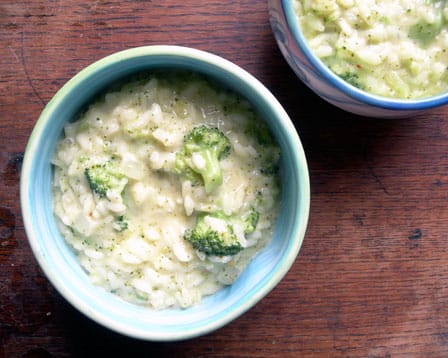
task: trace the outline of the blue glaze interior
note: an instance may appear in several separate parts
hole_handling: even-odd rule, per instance
[[[207,333],[224,325],[249,309],[270,291],[281,279],[292,265],[301,245],[307,224],[309,205],[309,182],[306,161],[300,141],[288,116],[266,88],[245,71],[225,60],[196,50],[164,46],[153,46],[124,51],[108,57],[93,64],[78,74],[63,87],[48,104],[42,113],[32,133],[26,151],[22,168],[21,187],[21,204],[27,235],[35,256],[48,278],[61,294],[76,308],[97,322],[111,329],[136,338],[155,340],[172,340],[188,338]],[[204,299],[201,304],[184,310],[175,309],[155,311],[129,303],[91,284],[72,251],[65,243],[58,230],[53,216],[51,190],[52,174],[51,159],[65,122],[72,119],[100,92],[116,81],[135,72],[167,66],[193,70],[202,73],[240,93],[250,100],[268,122],[281,147],[283,154],[281,168],[283,173],[282,186],[282,205],[273,240],[249,265],[235,283]]]
[[[383,97],[365,92],[349,84],[331,71],[319,58],[314,55],[307,42],[301,30],[294,11],[293,4],[293,0],[281,0],[283,9],[288,26],[298,47],[310,63],[316,68],[320,75],[326,79],[329,83],[340,91],[357,100],[364,103],[381,108],[400,111],[401,110],[422,110],[448,104],[448,92],[443,93],[438,95],[420,99],[406,100]]]

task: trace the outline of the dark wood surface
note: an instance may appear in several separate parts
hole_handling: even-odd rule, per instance
[[[68,357],[103,356],[120,353],[124,356],[223,357],[302,357],[448,357],[448,120],[448,107],[415,118],[402,120],[373,120],[350,115],[325,103],[298,81],[281,56],[270,29],[266,1],[258,0],[158,1],[0,0],[0,353],[0,357]],[[276,95],[290,115],[301,138],[309,161],[312,199],[309,226],[302,249],[293,267],[277,287],[251,310],[223,328],[203,337],[176,343],[144,342],[120,336],[94,323],[73,309],[52,287],[40,271],[27,243],[20,212],[19,185],[21,162],[28,137],[45,104],[70,77],[95,60],[122,49],[149,44],[173,44],[190,46],[220,55],[236,63],[257,77]]]

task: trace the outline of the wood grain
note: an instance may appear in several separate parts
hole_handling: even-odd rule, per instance
[[[24,0],[14,1],[0,0],[0,197],[0,357],[88,357],[116,353],[128,356],[217,357],[448,357],[448,191],[448,107],[407,120],[373,120],[347,114],[323,102],[296,79],[279,52],[269,27],[266,1],[253,0],[125,1]],[[173,343],[144,342],[117,335],[91,321],[73,309],[51,286],[38,267],[27,243],[20,212],[19,197],[20,165],[29,135],[43,107],[68,79],[88,64],[118,50],[149,44],[173,44],[191,46],[218,54],[240,65],[258,78],[276,95],[290,115],[303,142],[309,163],[312,191],[312,201],[309,228],[301,251],[293,267],[277,287],[250,311],[228,325],[204,337]]]

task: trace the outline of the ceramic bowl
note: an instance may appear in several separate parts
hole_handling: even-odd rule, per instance
[[[25,153],[21,176],[21,204],[24,223],[28,240],[37,261],[50,281],[63,297],[83,314],[105,327],[128,336],[146,340],[160,341],[181,340],[205,334],[222,327],[251,308],[275,287],[291,267],[300,249],[306,229],[310,202],[309,179],[307,165],[303,149],[295,128],[287,114],[279,103],[265,87],[249,73],[227,60],[209,53],[189,48],[174,46],[147,46],[127,50],[110,55],[90,65],[77,74],[62,87],[43,110],[31,134]],[[138,72],[157,68],[184,69],[198,72],[245,96],[264,117],[280,145],[282,153],[281,162],[281,209],[271,242],[250,263],[235,283],[202,300],[201,303],[186,309],[169,309],[157,311],[126,302],[115,295],[92,285],[73,252],[67,245],[58,230],[52,210],[52,170],[51,159],[65,123],[70,120],[100,92],[115,82]]]
[[[409,100],[393,99],[374,95],[356,88],[352,86],[331,71],[311,50],[301,30],[293,8],[293,0],[268,0],[269,13],[271,26],[276,40],[282,54],[289,65],[301,81],[319,96],[328,102],[344,110],[361,116],[381,118],[397,118],[410,117],[443,105],[448,104],[448,91],[439,95],[421,99]]]

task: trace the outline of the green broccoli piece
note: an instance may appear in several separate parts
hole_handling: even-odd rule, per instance
[[[121,232],[122,232],[128,229],[128,222],[124,216],[122,215],[117,217],[116,217],[113,227],[116,231]]]
[[[258,155],[260,165],[259,169],[261,174],[268,176],[275,175],[279,170],[280,151],[267,125],[263,122],[252,120],[254,121],[249,121],[245,128],[245,132],[249,137],[253,138],[257,145],[259,146]]]
[[[175,168],[177,173],[192,181],[193,184],[203,183],[206,193],[210,193],[222,184],[222,172],[219,161],[229,155],[231,147],[229,139],[218,129],[203,125],[194,128],[184,137],[184,141],[182,149],[176,153]]]
[[[259,157],[259,169],[260,173],[266,176],[272,176],[276,175],[279,171],[280,167],[280,148],[274,146],[266,148],[260,152]]]
[[[339,75],[339,77],[350,84],[355,87],[363,90],[365,88],[359,79],[359,75],[357,73],[353,72],[346,72],[344,73]]]
[[[222,211],[210,213],[203,212],[199,213],[197,219],[195,227],[185,231],[184,238],[186,241],[190,242],[193,248],[208,255],[217,256],[231,256],[236,254],[243,250],[243,247],[239,241],[235,232],[235,225],[241,225],[245,234],[249,234],[255,231],[259,217],[259,213],[252,207],[248,212],[241,216],[231,215],[225,215]]]
[[[427,20],[422,20],[413,25],[409,29],[408,36],[412,39],[418,42],[421,46],[425,47],[428,46],[441,31],[445,25],[444,17],[442,13],[442,7],[438,7],[435,21],[431,22],[425,21]]]
[[[255,208],[254,207],[250,207],[249,211],[245,213],[242,217],[243,222],[244,226],[244,232],[245,234],[249,234],[254,232],[259,219],[259,212],[255,210]]]
[[[274,156],[265,156],[262,161],[262,163],[260,169],[260,173],[266,176],[271,176],[277,174],[279,170],[279,158]]]
[[[233,226],[228,222],[226,216],[220,213],[208,214],[210,213],[200,213],[198,216],[195,227],[185,232],[184,237],[186,241],[190,242],[193,248],[208,255],[223,256],[235,255],[243,249],[234,232]],[[222,227],[218,231],[217,226],[210,223],[220,223]]]
[[[274,162],[268,163],[267,164],[260,168],[260,172],[264,175],[269,176],[274,175],[279,172],[279,167],[278,163]]]
[[[93,192],[97,194],[101,197],[106,197],[108,192],[114,192],[118,194],[122,193],[128,181],[126,177],[116,163],[112,161],[109,161],[102,164],[94,165],[85,169],[84,173],[90,187]]]
[[[257,143],[261,146],[272,146],[276,145],[269,129],[267,125],[263,122],[252,120],[247,123],[245,130],[245,133],[249,136],[255,139]]]

